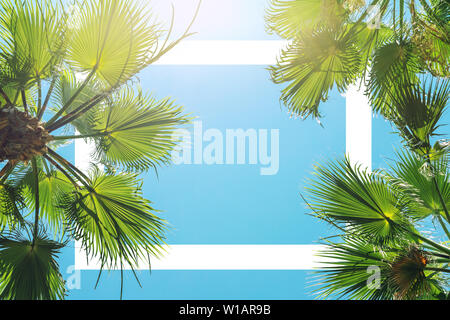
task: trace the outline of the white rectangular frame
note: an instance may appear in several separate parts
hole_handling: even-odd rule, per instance
[[[315,255],[322,246],[309,244],[299,245],[171,245],[165,248],[167,252],[162,259],[152,259],[152,270],[309,270],[320,267],[320,259]],[[285,47],[288,42],[271,40],[257,41],[219,41],[205,40],[203,41],[186,41],[181,43],[155,64],[160,65],[269,65],[275,63],[281,49]],[[370,106],[364,94],[364,89],[351,85],[346,94],[346,152],[352,162],[359,163],[371,170],[372,130],[372,114]],[[83,139],[75,139],[75,164],[84,170],[88,168],[90,146],[84,143]],[[87,261],[85,253],[76,242],[75,247],[75,268],[81,270],[100,270],[100,265],[98,261]],[[138,269],[148,269],[147,263],[140,263]]]

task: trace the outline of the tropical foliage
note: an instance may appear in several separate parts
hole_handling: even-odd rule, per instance
[[[450,299],[448,280],[450,256],[450,220],[449,143],[442,131],[442,117],[446,110],[450,91],[449,77],[450,41],[450,5],[448,0],[392,0],[320,0],[316,1],[296,0],[273,0],[266,16],[268,30],[289,41],[289,46],[282,52],[277,64],[269,67],[274,83],[286,83],[281,99],[291,113],[303,117],[320,117],[319,103],[326,100],[333,87],[343,92],[353,83],[366,89],[366,94],[374,111],[389,120],[402,139],[405,147],[387,169],[370,172],[346,158],[317,166],[304,198],[314,216],[327,222],[339,231],[336,241],[329,238],[324,239],[326,250],[320,254],[325,258],[324,268],[318,272],[316,295],[323,298],[384,299]]]
[[[57,261],[58,253],[70,240],[77,239],[90,258],[100,259],[102,268],[121,268],[125,265],[135,268],[138,260],[150,259],[151,254],[159,254],[167,225],[143,194],[139,173],[170,162],[169,155],[176,142],[172,137],[173,131],[190,120],[183,112],[183,108],[169,98],[158,100],[142,92],[136,80],[139,72],[157,60],[183,39],[189,36],[190,24],[185,33],[175,40],[170,40],[173,21],[167,31],[156,19],[144,2],[128,0],[92,0],[68,3],[46,0],[0,0],[0,164],[0,299],[63,299],[67,292]],[[84,139],[95,146],[94,158],[97,165],[85,173],[64,157],[58,148],[75,139]]]
[[[282,92],[281,100],[292,114],[304,117],[320,117],[319,103],[327,100],[330,90],[334,87],[341,91],[347,90],[348,85],[364,79],[368,86],[368,93],[375,110],[383,113],[389,106],[391,92],[397,83],[398,76],[407,75],[409,80],[415,83],[419,82],[418,75],[426,72],[437,77],[448,77],[450,73],[449,66],[450,35],[449,24],[449,5],[447,0],[416,1],[393,0],[320,0],[316,1],[300,0],[272,0],[266,19],[268,30],[289,41],[289,46],[282,52],[277,64],[269,67],[274,83],[287,83]]]

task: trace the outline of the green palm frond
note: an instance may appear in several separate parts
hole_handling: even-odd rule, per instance
[[[21,57],[18,55],[16,50],[10,53],[2,51],[0,54],[0,85],[7,95],[11,103],[16,100],[20,91],[25,88],[28,88],[32,78],[32,68],[33,66],[31,60],[27,57]],[[0,99],[2,101],[2,105],[8,105],[3,96]]]
[[[393,260],[395,256],[395,251],[382,251],[378,247],[363,241],[353,238],[345,238],[345,243],[326,243],[326,248],[317,254],[324,259],[324,267],[317,271],[318,276],[315,280],[315,285],[320,287],[313,292],[320,298],[339,298],[356,299],[387,300],[393,298],[393,293],[386,280],[389,266],[389,260]]]
[[[434,262],[427,252],[415,246],[381,248],[353,237],[344,237],[344,243],[334,243],[328,242],[325,249],[317,254],[324,259],[324,267],[316,273],[315,285],[319,287],[314,293],[322,298],[335,298],[379,300],[404,299],[441,299],[446,296],[445,281],[440,274],[433,271]]]
[[[63,299],[66,293],[65,283],[60,273],[56,258],[64,244],[49,240],[42,230],[35,239],[31,240],[27,236],[20,232],[16,231],[6,237],[4,236],[0,237],[0,299],[35,300],[50,300]]]
[[[105,82],[108,87],[126,82],[129,78],[142,69],[149,61],[161,32],[156,24],[151,24],[152,17],[146,8],[134,1],[124,0],[89,1],[85,6],[81,7],[77,21],[78,25],[74,28],[68,51],[68,61],[81,72],[94,73],[97,78]]]
[[[342,92],[346,89],[348,85],[355,81],[361,70],[361,63],[359,50],[355,44],[356,38],[351,34],[342,35],[342,30],[323,28],[323,29],[300,35],[287,49],[282,51],[281,57],[276,65],[270,67],[272,79],[275,83],[289,82],[287,87],[283,89],[281,99],[292,114],[304,117],[312,116],[317,117],[321,116],[318,109],[320,102],[327,100],[329,91],[335,86]]]
[[[417,296],[423,296],[429,289],[427,285],[426,278],[424,271],[424,268],[427,263],[427,257],[424,252],[413,246],[411,249],[401,253],[393,262],[390,269],[389,280],[391,286],[395,288],[396,297],[401,298],[414,298]]]
[[[379,28],[370,28],[365,24],[361,24],[363,25],[362,29],[357,32],[356,37],[357,41],[357,45],[359,49],[362,56],[361,61],[363,65],[370,65],[373,61],[373,56],[376,49],[384,45],[394,38],[394,34],[392,29],[385,25],[381,23]],[[366,70],[362,70],[367,74],[368,68]]]
[[[431,160],[438,160],[442,158],[446,158],[447,162],[449,160],[450,152],[450,141],[447,139],[440,139],[434,142],[434,144],[428,155]]]
[[[170,152],[176,143],[173,134],[175,129],[189,121],[187,117],[181,114],[182,108],[169,99],[157,100],[149,96],[137,95],[131,90],[124,90],[115,96],[105,108],[97,113],[93,129],[96,133],[93,137],[97,144],[97,158],[108,164],[119,165],[129,170],[146,170],[157,165],[168,163],[170,159]]]
[[[95,169],[90,177],[91,182],[87,187],[83,187],[80,192],[65,196],[60,205],[65,211],[69,229],[74,238],[81,241],[82,246],[90,258],[99,258],[103,267],[114,268],[121,268],[123,263],[127,263],[133,267],[142,259],[147,259],[147,253],[159,254],[160,246],[163,242],[163,234],[165,227],[165,222],[153,214],[157,212],[150,206],[150,202],[142,197],[142,193],[135,175],[122,173],[115,175],[105,174]]]
[[[2,182],[0,185],[0,233],[6,228],[12,228],[15,224],[23,222],[21,211],[25,206],[25,202],[22,195],[21,188],[15,186],[8,182]]]
[[[284,38],[291,38],[295,37],[301,32],[308,32],[320,25],[333,25],[340,24],[346,16],[347,12],[343,6],[342,1],[332,0],[319,0],[315,1],[305,0],[299,0],[295,1],[289,0],[271,0],[270,6],[267,11],[266,20],[266,24],[269,31],[277,34]]]
[[[59,207],[60,199],[66,194],[74,191],[74,187],[72,184],[64,174],[54,169],[50,169],[47,171],[40,167],[39,178],[39,200],[41,217],[46,223],[50,230],[52,230],[55,234],[64,230],[65,226],[60,223],[64,218],[64,211]],[[36,190],[34,190],[34,183],[31,181],[27,185],[24,194],[29,208],[33,210],[35,209],[35,198]],[[27,180],[32,180],[33,173],[31,172]]]
[[[332,162],[325,166],[316,166],[315,178],[311,180],[307,189],[311,206],[318,216],[341,224],[343,229],[373,243],[380,244],[401,241],[409,237],[409,233],[412,229],[411,223],[405,216],[406,203],[403,195],[394,188],[378,173],[369,173],[351,165],[348,159]]]
[[[31,65],[29,77],[35,79],[44,79],[50,76],[53,68],[61,61],[64,50],[65,40],[65,23],[60,10],[56,9],[51,1],[19,1],[11,0],[2,2],[3,6],[2,8],[7,14],[2,14],[1,25],[8,31],[3,33],[11,47],[10,52],[15,52],[21,61],[29,61]]]
[[[430,72],[433,76],[440,77],[450,77],[450,23],[447,23],[448,27],[448,30],[440,36],[435,35],[422,24],[419,23],[414,26],[413,33],[411,40],[414,43],[418,57],[426,70]],[[448,39],[443,38],[448,36]]]
[[[439,1],[431,1],[420,0],[420,6],[416,6],[415,2],[378,0],[368,1],[350,0],[336,1],[272,0],[267,11],[266,21],[269,32],[273,32],[290,41],[291,47],[282,52],[280,61],[270,69],[274,83],[288,83],[287,87],[283,89],[281,99],[293,113],[302,116],[319,115],[318,104],[326,99],[330,87],[321,84],[331,84],[335,81],[340,91],[357,78],[368,82],[368,92],[374,109],[382,114],[389,103],[391,95],[396,92],[399,77],[409,76],[410,81],[416,81],[418,73],[427,71],[436,76],[448,77],[449,41],[450,19],[448,13],[448,4],[443,4]],[[297,47],[305,36],[312,37],[325,29],[335,30],[335,39],[350,40],[357,53],[361,65],[358,73],[351,63],[345,62],[346,68],[326,68],[322,64],[327,51],[325,47],[321,54],[314,50],[314,42],[324,41],[317,37],[303,46],[307,50],[311,48],[315,55],[306,64]],[[307,84],[313,68],[328,74],[321,73],[322,78],[313,84]],[[350,50],[342,50],[341,59],[350,54]],[[377,19],[376,27],[372,25],[372,19]],[[333,71],[340,73],[341,82]],[[343,24],[347,25],[345,29],[337,28]],[[369,77],[366,77],[366,69],[370,70]],[[301,111],[308,109],[313,110],[309,112]],[[378,13],[373,17],[373,11]],[[299,66],[301,58],[303,65]]]
[[[423,219],[431,215],[442,215],[445,219],[445,213],[438,195],[435,189],[431,174],[437,180],[437,184],[447,206],[450,209],[450,177],[448,171],[448,159],[443,157],[431,163],[434,173],[427,167],[427,162],[411,152],[398,152],[395,164],[391,166],[389,177],[402,191],[406,195],[410,198],[409,209],[406,214],[418,219]]]
[[[420,3],[423,9],[423,12],[414,12],[413,19],[414,23],[418,24],[425,28],[426,32],[436,39],[441,41],[447,44],[450,44],[450,12],[449,5],[447,0],[427,1],[423,0],[419,0]]]
[[[446,109],[450,91],[450,82],[447,80],[438,80],[422,81],[419,83],[411,83],[407,78],[402,81],[401,85],[397,86],[395,93],[390,94],[390,104],[382,114],[395,125],[399,133],[411,149],[424,154],[428,154],[431,149],[430,139],[438,134],[437,130],[441,127],[438,123]]]
[[[421,70],[418,58],[415,54],[413,43],[402,41],[403,42],[393,41],[385,44],[375,49],[371,66],[370,77],[368,83],[368,92],[372,107],[375,111],[380,112],[383,116],[391,103],[391,96],[396,94],[399,85],[397,79],[406,77],[411,81],[417,81],[417,73]]]
[[[55,86],[54,93],[52,96],[52,111],[56,112],[66,106],[73,97],[76,97],[70,102],[70,106],[61,114],[64,116],[83,105],[87,101],[91,101],[101,90],[95,81],[90,81],[83,86],[84,81],[77,78],[75,74],[69,70],[65,70],[56,81]],[[94,116],[97,109],[102,108],[100,103],[78,118],[74,119],[70,124],[72,126],[81,134],[88,134],[93,132],[92,129],[95,125],[95,120]],[[77,94],[76,94],[78,90],[82,90]]]

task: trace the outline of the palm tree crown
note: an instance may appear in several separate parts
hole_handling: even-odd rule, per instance
[[[150,254],[158,254],[164,241],[165,221],[158,216],[150,201],[144,198],[138,173],[170,162],[170,152],[176,143],[172,136],[173,130],[191,120],[183,112],[182,108],[169,98],[158,100],[145,93],[132,81],[139,72],[157,60],[179,42],[190,35],[189,26],[184,34],[174,41],[169,40],[172,27],[166,32],[153,18],[148,8],[132,0],[88,0],[70,6],[59,4],[49,0],[35,1],[1,0],[0,7],[0,160],[3,164],[0,173],[0,299],[62,299],[66,294],[65,285],[58,268],[57,255],[70,239],[78,240],[90,258],[99,257],[103,268],[122,268],[125,264],[134,268],[139,259],[149,259]],[[104,168],[95,167],[89,172],[83,172],[59,153],[58,147],[74,139],[86,139],[95,144],[94,160]]]

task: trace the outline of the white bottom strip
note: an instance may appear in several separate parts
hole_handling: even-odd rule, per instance
[[[324,259],[317,256],[318,251],[324,248],[320,245],[172,245],[164,248],[168,251],[161,259],[155,258],[151,259],[151,269],[154,270],[309,270],[320,268]],[[82,270],[100,270],[100,262],[92,260],[87,263],[86,253],[78,247],[75,252],[75,268]],[[145,270],[149,267],[147,262],[141,262],[137,270]],[[130,269],[130,266],[124,266],[124,269]]]

